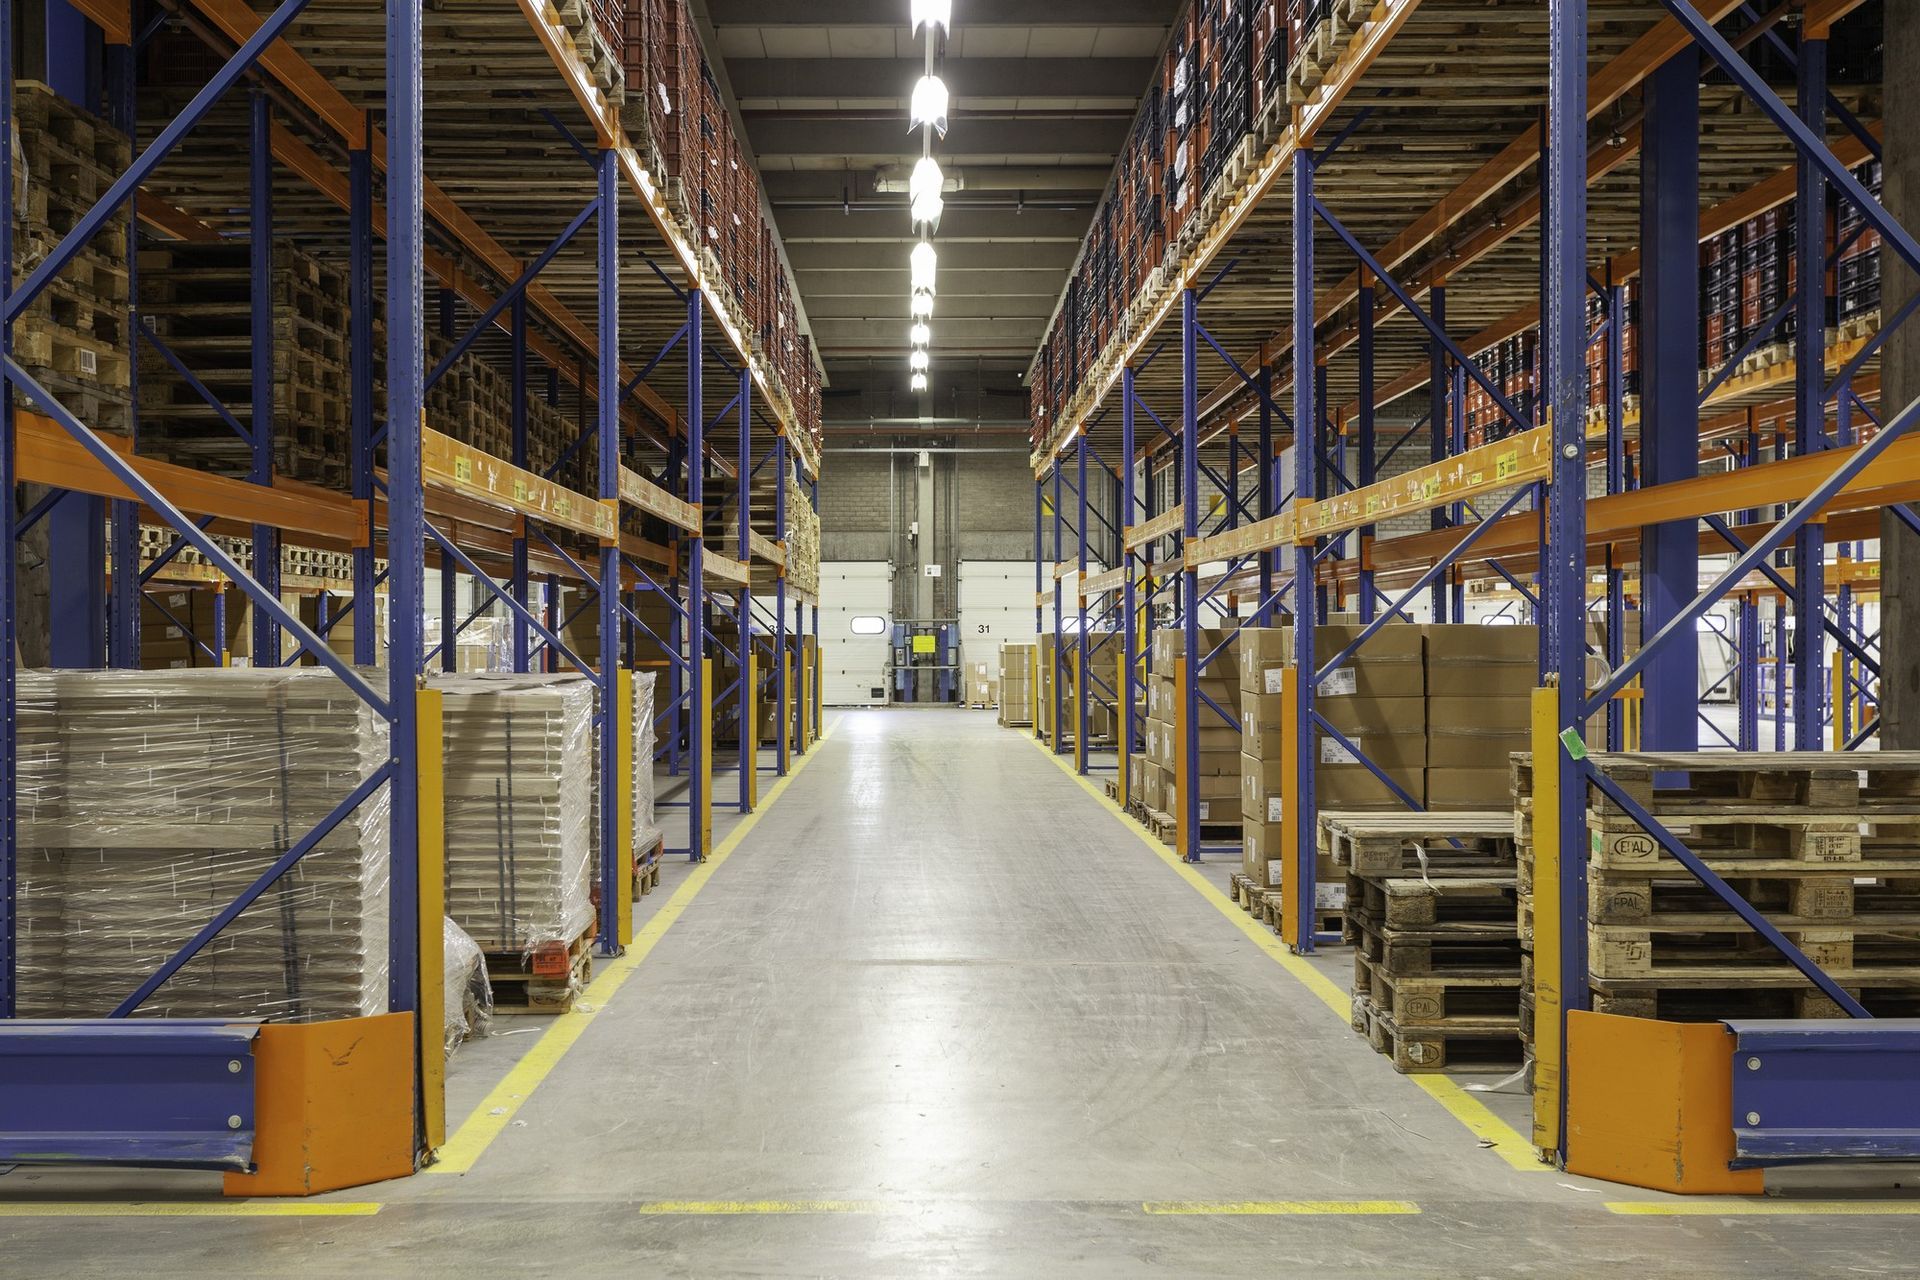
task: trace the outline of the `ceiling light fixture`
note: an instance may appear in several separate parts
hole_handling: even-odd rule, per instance
[[[929,72],[916,83],[912,92],[910,114],[910,129],[926,126],[943,137],[947,129],[949,91],[939,76]]]
[[[936,24],[944,31],[950,29],[952,0],[911,0],[911,18],[914,31],[917,34],[922,26]]]
[[[921,240],[910,253],[911,287],[916,291],[924,290],[930,293],[936,293],[937,252],[929,241]]]
[[[930,363],[931,319],[934,309],[938,255],[931,239],[943,212],[946,178],[933,154],[934,139],[947,133],[950,91],[939,73],[939,52],[943,38],[951,32],[952,0],[910,0],[911,32],[916,39],[925,31],[923,74],[910,91],[909,131],[921,130],[922,152],[907,183],[911,224],[920,237],[910,252],[910,388],[916,392],[928,391]]]

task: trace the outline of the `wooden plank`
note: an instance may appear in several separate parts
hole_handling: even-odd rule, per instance
[[[706,579],[744,588],[751,581],[748,563],[717,554],[711,550],[706,550],[701,558]]]
[[[1084,578],[1081,587],[1081,594],[1089,596],[1123,587],[1126,580],[1126,570],[1122,567]]]
[[[313,534],[348,545],[365,544],[367,528],[366,502],[322,490],[284,483],[266,486],[155,460],[130,456],[131,441],[102,437],[145,480],[188,515],[213,515],[236,520],[261,523],[286,531]],[[60,425],[44,415],[21,410],[17,415],[16,462],[18,480],[114,498],[132,498],[136,496]]]
[[[1356,529],[1395,516],[1434,510],[1451,503],[1545,479],[1551,464],[1551,430],[1542,426],[1326,500],[1298,506],[1298,536],[1305,540]]]
[[[619,536],[616,507],[575,492],[432,429],[422,427],[421,471],[426,486],[447,490],[490,505],[599,538],[611,539]]]
[[[1183,529],[1184,511],[1183,506],[1175,506],[1146,521],[1126,526],[1124,539],[1125,549],[1130,550],[1163,537],[1180,533]]]
[[[750,559],[784,568],[786,564],[786,553],[780,544],[756,532],[750,530],[748,536]]]
[[[702,530],[701,508],[676,496],[630,469],[622,466],[619,479],[619,496],[622,503],[665,520],[676,527],[697,534]]]
[[[1296,523],[1295,512],[1291,508],[1268,518],[1189,543],[1185,551],[1185,565],[1192,570],[1210,562],[1231,560],[1284,545],[1293,542]]]
[[[1063,560],[1055,563],[1051,569],[1051,576],[1056,582],[1077,573],[1077,562]]]

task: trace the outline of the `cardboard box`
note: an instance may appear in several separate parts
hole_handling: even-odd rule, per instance
[[[1430,734],[1444,729],[1459,732],[1474,731],[1488,733],[1529,733],[1531,726],[1531,695],[1517,696],[1428,696],[1426,716]]]
[[[1427,691],[1430,697],[1525,697],[1539,682],[1539,632],[1532,626],[1488,626],[1476,624],[1424,625]]]
[[[1363,736],[1371,737],[1386,736],[1425,737],[1428,727],[1425,698],[1338,698],[1316,699],[1314,710],[1337,730],[1348,737]]]
[[[1170,674],[1174,666],[1185,653],[1185,628],[1161,628],[1154,631],[1152,642],[1150,664],[1155,674]],[[1224,643],[1228,643],[1231,632],[1221,628],[1202,628],[1197,631],[1201,657],[1211,654]],[[1236,660],[1234,644],[1228,644],[1228,648],[1217,656],[1207,670],[1209,675],[1217,668],[1221,670],[1223,679]]]
[[[1243,694],[1276,694],[1281,692],[1281,671],[1290,665],[1294,640],[1292,627],[1277,628],[1248,628],[1241,632],[1238,646],[1240,685]]]
[[[1236,821],[1239,817],[1237,801],[1238,779],[1234,774],[1197,778],[1199,793],[1199,821],[1210,824]],[[1176,774],[1171,774],[1162,790],[1165,801],[1162,811],[1176,817],[1183,797]]]
[[[1242,824],[1243,854],[1243,874],[1262,887],[1277,888],[1284,883],[1287,870],[1286,861],[1282,856],[1284,824],[1248,821]],[[1316,910],[1343,910],[1346,904],[1346,874],[1325,855],[1315,855]]]
[[[1375,698],[1424,696],[1426,691],[1423,636],[1421,627],[1395,622],[1382,627],[1347,662],[1321,680],[1317,688],[1318,697],[1330,700],[1344,697]],[[1315,628],[1315,660],[1320,667],[1346,649],[1366,628],[1356,625],[1328,625]]]
[[[1241,750],[1245,755],[1261,759],[1278,758],[1284,753],[1286,743],[1291,740],[1293,726],[1285,722],[1282,712],[1284,699],[1278,695],[1249,693],[1244,698],[1241,708]]]
[[[1428,769],[1426,783],[1428,808],[1435,810],[1511,810],[1514,804],[1511,770],[1504,766],[1499,768],[1487,767],[1463,768],[1445,767]]]
[[[1369,770],[1359,765],[1332,765],[1316,769],[1317,805],[1320,812],[1344,810],[1370,810],[1405,811],[1407,806]],[[1425,769],[1389,768],[1382,763],[1381,768],[1414,802],[1425,805]]]
[[[1279,822],[1283,815],[1282,793],[1288,761],[1279,757],[1260,758],[1242,754],[1241,797],[1243,818],[1263,822]]]

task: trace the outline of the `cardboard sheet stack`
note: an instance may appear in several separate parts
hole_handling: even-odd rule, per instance
[[[590,885],[592,863],[593,685],[582,677],[562,675],[478,674],[439,677],[433,683],[445,696],[446,913],[486,950],[528,952],[541,943],[571,944],[594,925]]]
[[[20,680],[20,1011],[24,1017],[107,1015],[389,757],[387,725],[333,676],[325,671],[235,670],[21,672]],[[254,1017],[291,1021],[368,1015],[386,1009],[390,810],[384,786],[358,807],[143,1004],[141,1016]]]

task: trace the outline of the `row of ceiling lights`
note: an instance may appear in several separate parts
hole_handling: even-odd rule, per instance
[[[921,237],[910,253],[911,284],[909,344],[910,391],[925,392],[929,386],[931,326],[936,288],[937,254],[931,240],[944,206],[944,176],[932,153],[934,137],[946,133],[949,91],[936,71],[938,37],[950,30],[952,0],[911,0],[912,29],[916,37],[925,28],[924,73],[911,93],[910,130],[922,130],[923,154],[914,167],[909,184],[910,211],[913,227]]]

